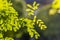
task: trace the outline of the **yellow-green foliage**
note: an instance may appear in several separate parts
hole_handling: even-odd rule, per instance
[[[27,8],[28,7],[26,10],[28,13],[28,15],[34,15],[34,11],[37,9],[38,9],[39,4],[38,3],[37,5],[35,0],[32,7],[30,4],[27,4]]]
[[[52,3],[52,7],[51,5],[52,8],[49,12],[50,15],[54,15],[56,12],[59,13],[60,13],[60,0],[54,0]]]
[[[38,27],[42,30],[46,29],[47,28],[43,21],[39,19],[35,18],[37,17],[35,16],[34,15],[34,11],[37,9],[38,9],[39,4],[36,4],[36,2],[33,3],[33,8],[31,5],[27,4],[28,9],[25,10],[28,12],[28,16],[33,15],[34,17],[33,19],[29,19],[28,17],[26,18],[22,18],[18,17],[18,12],[12,7],[12,3],[10,1],[4,0],[0,0],[0,5],[1,3],[0,10],[0,40],[15,40],[13,38],[9,37],[4,37],[4,33],[8,32],[9,31],[18,32],[16,31],[20,30],[21,27],[22,29],[25,28],[26,28],[26,30],[29,34],[31,37],[35,37],[36,39],[40,36],[38,32],[34,29],[35,27],[35,25],[40,25]],[[24,29],[23,31],[25,31]],[[31,8],[31,9],[30,10],[30,8]]]
[[[52,8],[58,9],[59,7],[60,9],[60,0],[54,0],[52,4]]]
[[[3,9],[0,8],[0,30],[2,31],[6,31],[8,30],[13,31],[11,30],[16,31],[18,30],[20,26],[18,16],[18,14],[15,10],[10,4],[9,6],[10,3],[6,1],[8,0],[3,0],[5,1],[1,1],[4,3],[1,3],[3,7],[2,6]]]
[[[20,26],[21,27],[19,23],[18,13],[16,11],[12,6],[12,3],[9,2],[11,1],[7,2],[7,0],[0,0],[0,5],[1,3],[0,10],[0,32],[4,32],[11,31],[17,32],[15,31],[19,30]],[[2,34],[2,36],[3,36],[3,35]],[[6,38],[6,40],[7,40],[7,39]]]
[[[29,21],[28,21],[29,19],[25,21],[29,23],[27,23],[27,27],[29,28],[27,28],[30,36],[33,37],[35,37],[37,40],[39,36],[40,36],[38,32],[34,29],[34,26],[35,24],[39,26],[38,27],[42,30],[46,29],[47,28],[43,21],[41,19],[37,19],[37,18],[38,17],[34,16],[34,12],[37,8],[38,9],[39,4],[38,3],[37,5],[35,0],[32,7],[30,4],[27,4],[28,9],[27,7],[26,11],[27,11],[29,16],[33,15],[34,17],[34,19]]]

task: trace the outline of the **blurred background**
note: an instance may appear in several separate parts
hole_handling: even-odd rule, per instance
[[[30,4],[32,5],[34,1],[35,1],[40,4],[39,8],[35,11],[35,16],[36,14],[37,18],[42,19],[45,23],[47,27],[48,28],[44,31],[42,31],[37,28],[38,33],[41,35],[38,40],[60,40],[60,14],[56,12],[54,15],[49,15],[49,11],[51,8],[51,2],[52,4],[53,0],[21,0],[23,1],[19,0],[12,0],[13,6],[18,12],[20,17],[22,15],[23,16],[27,15],[24,13],[27,13],[23,10],[25,10],[26,6],[23,5]],[[25,34],[22,34],[24,35],[20,38],[15,38],[15,40],[35,40],[35,38],[29,38],[31,37],[27,34],[29,33]]]

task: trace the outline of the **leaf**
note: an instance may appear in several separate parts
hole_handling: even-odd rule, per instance
[[[29,4],[27,4],[27,8],[28,7],[32,9],[33,7]]]

